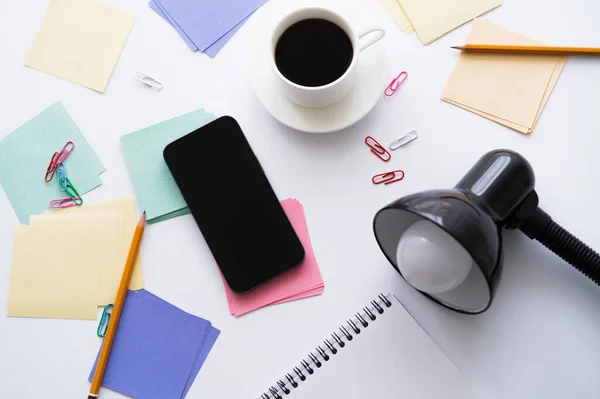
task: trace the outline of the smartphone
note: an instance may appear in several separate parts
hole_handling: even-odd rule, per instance
[[[229,287],[236,293],[245,293],[303,263],[305,251],[241,128],[235,119],[229,116],[224,116],[167,145],[163,153],[164,159]]]

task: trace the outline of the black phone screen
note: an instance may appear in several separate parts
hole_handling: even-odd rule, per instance
[[[236,120],[226,115],[173,142],[166,147],[163,154],[166,162],[229,287],[235,292],[244,293],[302,263],[305,253],[302,245],[289,221],[260,164]]]

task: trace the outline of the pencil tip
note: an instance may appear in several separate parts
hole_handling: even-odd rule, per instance
[[[458,46],[451,46],[452,49],[458,49]]]
[[[144,215],[146,215],[146,211],[144,209],[143,214]]]

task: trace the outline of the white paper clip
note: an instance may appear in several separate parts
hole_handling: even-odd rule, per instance
[[[147,86],[156,90],[160,90],[163,88],[163,84],[151,77],[145,75],[139,72],[138,72],[134,74],[134,78]]]
[[[402,137],[390,143],[389,147],[392,151],[393,150],[397,149],[405,145],[418,138],[418,134],[416,130],[411,130],[409,133]]]

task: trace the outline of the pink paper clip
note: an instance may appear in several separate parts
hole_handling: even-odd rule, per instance
[[[384,95],[387,97],[390,97],[394,95],[399,88],[404,82],[407,78],[408,77],[408,73],[406,71],[402,71],[398,76],[391,81],[384,91]]]
[[[59,153],[59,156],[56,162],[56,167],[57,167],[64,162],[64,161],[74,148],[75,147],[73,142],[72,141],[68,141],[63,147]]]
[[[406,174],[401,170],[395,170],[393,171],[387,172],[373,176],[372,181],[375,184],[379,184],[384,183],[385,185],[402,180]]]
[[[55,209],[64,209],[76,206],[81,205],[82,201],[83,200],[79,197],[73,198],[68,197],[66,198],[62,198],[51,200],[49,204],[50,208]]]
[[[367,136],[365,139],[365,143],[371,148],[371,152],[372,152],[379,157],[382,161],[386,162],[390,160],[391,158],[391,154],[379,143],[371,136]]]

